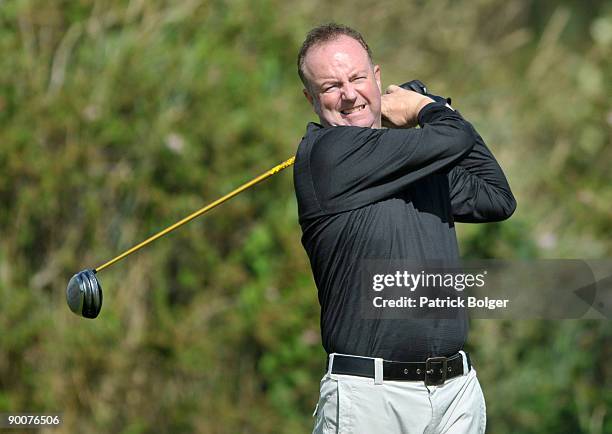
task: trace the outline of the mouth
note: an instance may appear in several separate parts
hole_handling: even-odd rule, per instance
[[[346,115],[344,116],[348,115],[361,111],[365,109],[365,104],[362,104],[348,109],[340,110],[341,114]]]

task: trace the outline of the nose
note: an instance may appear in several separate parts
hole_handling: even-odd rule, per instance
[[[349,82],[349,83],[345,84],[342,89],[343,99],[348,100],[354,100],[358,97],[353,84]]]

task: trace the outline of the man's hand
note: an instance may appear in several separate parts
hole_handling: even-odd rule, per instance
[[[407,90],[395,85],[390,85],[382,96],[381,101],[382,122],[383,126],[391,128],[410,128],[416,126],[419,113],[422,108],[435,100],[416,92]]]

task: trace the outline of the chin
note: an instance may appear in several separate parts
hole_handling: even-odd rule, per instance
[[[352,121],[350,120],[346,120],[346,124],[348,125],[360,127],[365,127],[369,128],[374,127],[375,121],[372,119],[356,119]]]
[[[355,116],[354,118],[341,116],[335,117],[329,121],[324,121],[321,117],[320,120],[322,125],[337,126],[351,126],[371,128],[380,128],[380,122],[377,123],[375,119],[371,116],[365,115],[367,116]]]
[[[372,120],[366,120],[368,121],[364,121],[357,123],[357,126],[364,127],[372,127],[374,123],[374,121]]]

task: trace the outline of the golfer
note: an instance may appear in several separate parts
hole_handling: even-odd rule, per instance
[[[373,63],[369,47],[357,30],[331,23],[310,30],[298,55],[298,69],[305,95],[320,121],[309,124],[296,156],[294,178],[303,243],[310,260],[321,307],[321,329],[323,345],[328,354],[327,373],[323,376],[315,417],[315,433],[484,433],[486,421],[484,398],[472,363],[463,349],[467,334],[467,320],[462,316],[455,319],[367,319],[360,313],[360,270],[365,259],[454,260],[459,257],[454,222],[489,222],[503,220],[513,214],[516,204],[502,170],[473,127],[439,97],[429,97],[393,85],[381,92],[381,68]]]

